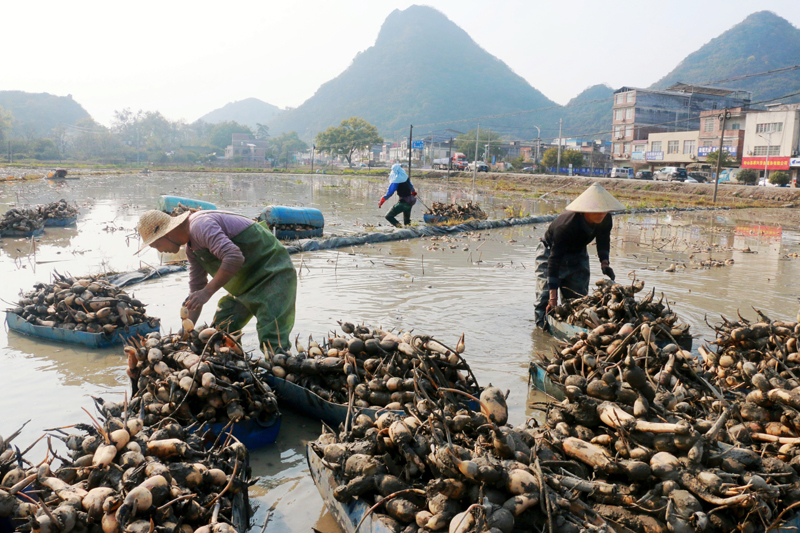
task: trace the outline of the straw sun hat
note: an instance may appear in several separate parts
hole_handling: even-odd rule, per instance
[[[142,239],[142,244],[136,254],[140,253],[158,239],[163,237],[176,228],[188,218],[191,213],[188,211],[180,215],[173,217],[161,211],[155,210],[149,210],[140,217],[137,227],[137,231]]]
[[[623,211],[627,208],[609,193],[598,183],[594,183],[564,209],[568,211],[587,213],[606,213],[614,211]]]

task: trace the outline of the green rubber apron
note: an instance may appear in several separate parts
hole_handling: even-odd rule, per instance
[[[219,300],[213,323],[231,332],[241,330],[255,315],[260,348],[264,350],[290,347],[289,336],[294,324],[297,279],[293,264],[286,249],[262,223],[254,223],[230,240],[243,252],[245,260],[240,269],[224,287],[228,293]],[[192,250],[196,259],[207,273],[214,277],[221,266],[221,260],[206,249]]]

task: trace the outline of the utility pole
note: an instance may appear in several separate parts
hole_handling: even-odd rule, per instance
[[[408,144],[408,175],[410,181],[411,175],[412,150],[412,143],[413,125],[410,125],[409,139]]]
[[[717,192],[720,175],[723,150],[724,136],[726,121],[730,116],[729,110],[726,107],[719,116],[721,122],[720,139],[717,158],[713,202],[716,203],[717,197]]]
[[[477,164],[478,146],[480,126],[478,122],[476,133],[475,150],[475,158],[473,164],[473,183],[472,181],[473,196],[474,198],[475,184],[476,177],[477,171]]]
[[[314,171],[314,166],[315,148],[316,148],[315,144],[312,144],[312,151],[311,168],[311,172],[313,175]]]
[[[447,156],[447,179],[449,183],[449,177],[452,164],[452,144],[453,138],[451,137],[449,141]]]
[[[558,140],[557,157],[557,161],[556,174],[560,174],[561,149],[562,122],[562,119],[559,119],[559,135]]]
[[[137,124],[137,167],[140,166],[140,143],[139,126],[137,122]]]

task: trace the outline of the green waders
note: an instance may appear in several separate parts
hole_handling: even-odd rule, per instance
[[[294,324],[297,278],[293,265],[287,251],[266,227],[259,223],[254,223],[231,240],[240,248],[245,258],[245,262],[237,273],[224,287],[228,293],[219,300],[213,324],[232,332],[240,330],[255,316],[257,321],[257,331],[261,350],[270,346],[274,349],[290,347],[289,336]],[[208,250],[200,250],[193,253],[208,274],[215,276],[222,262]]]

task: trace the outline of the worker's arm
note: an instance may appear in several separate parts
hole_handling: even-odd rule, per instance
[[[204,225],[197,225],[192,228],[194,241],[198,243],[200,247],[204,247],[221,261],[221,265],[211,280],[206,283],[189,284],[191,292],[185,304],[190,313],[190,317],[194,322],[198,318],[203,306],[213,295],[233,278],[245,262],[245,258],[242,251],[224,232],[221,227],[212,220],[204,221]],[[194,254],[189,254],[187,248],[187,257],[192,261],[199,263]],[[203,283],[207,279],[204,275]]]
[[[398,185],[397,183],[391,183],[388,188],[387,192],[383,197],[384,201],[387,200],[396,192]]]
[[[189,317],[194,323],[198,319],[203,307],[215,293],[232,279],[238,270],[228,270],[220,268],[215,276],[201,289],[191,293],[185,304],[189,312]]]
[[[600,261],[602,273],[610,278],[612,281],[615,280],[615,274],[610,265],[610,236],[613,226],[612,215],[608,213],[598,229],[598,232],[596,238],[598,257]]]

